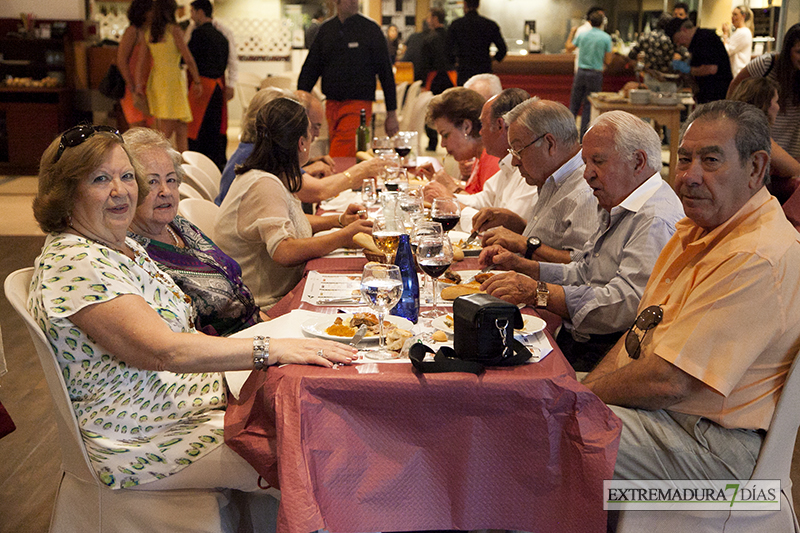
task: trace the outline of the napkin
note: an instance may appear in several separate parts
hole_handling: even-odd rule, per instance
[[[354,203],[361,203],[361,197],[360,192],[353,191],[348,189],[335,196],[320,203],[319,207],[324,211],[345,212],[349,204]]]

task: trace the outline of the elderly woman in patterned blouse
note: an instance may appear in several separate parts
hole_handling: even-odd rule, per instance
[[[351,362],[356,350],[340,343],[310,339],[226,338],[209,336],[195,331],[191,300],[171,278],[158,268],[135,239],[125,238],[140,200],[149,194],[143,172],[118,132],[102,126],[79,126],[64,133],[49,146],[41,158],[38,193],[34,201],[34,216],[47,235],[41,255],[37,258],[28,303],[29,311],[48,337],[60,365],[90,457],[98,476],[113,490],[147,484],[149,489],[196,488],[228,488],[257,491],[257,472],[223,443],[223,418],[227,399],[221,371],[263,369],[278,363],[315,364],[326,367]]]
[[[160,132],[147,128],[133,128],[124,133],[123,137],[128,148],[143,166],[149,191],[138,207],[128,234],[142,245],[161,270],[165,271],[192,300],[196,313],[195,325],[198,330],[211,335],[227,336],[261,321],[263,317],[250,292],[243,282],[239,265],[215,245],[199,228],[177,214],[179,199],[178,187],[183,177],[180,155]]]

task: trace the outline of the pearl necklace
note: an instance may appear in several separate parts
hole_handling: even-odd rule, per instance
[[[180,240],[179,240],[177,235],[174,231],[170,226],[168,223],[165,227],[166,227],[167,231],[173,240],[175,244],[175,246],[181,248],[182,246]]]

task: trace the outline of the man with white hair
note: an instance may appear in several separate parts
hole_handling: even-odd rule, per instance
[[[615,111],[601,114],[584,136],[582,158],[586,165],[583,177],[592,189],[600,207],[598,230],[586,245],[580,258],[567,264],[530,261],[511,252],[494,253],[492,262],[518,272],[494,275],[480,287],[491,294],[516,304],[523,303],[546,309],[562,317],[563,325],[556,341],[576,371],[590,371],[633,322],[641,296],[659,253],[675,231],[675,225],[683,216],[683,209],[675,192],[661,177],[661,142],[652,127],[631,114]],[[516,151],[539,149],[536,138],[511,142]]]
[[[484,73],[475,75],[470,78],[463,84],[464,88],[470,89],[477,92],[487,100],[501,93],[503,90],[502,84],[500,79],[497,75]]]

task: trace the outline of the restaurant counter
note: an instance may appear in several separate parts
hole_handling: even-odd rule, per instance
[[[573,81],[575,55],[568,53],[549,54],[507,55],[501,63],[493,63],[493,73],[499,76],[504,88],[518,87],[524,89],[532,96],[557,101],[569,106],[570,93]],[[620,90],[625,83],[635,79],[634,71],[629,67],[630,59],[615,53],[614,58],[604,73],[603,92],[615,92]]]

